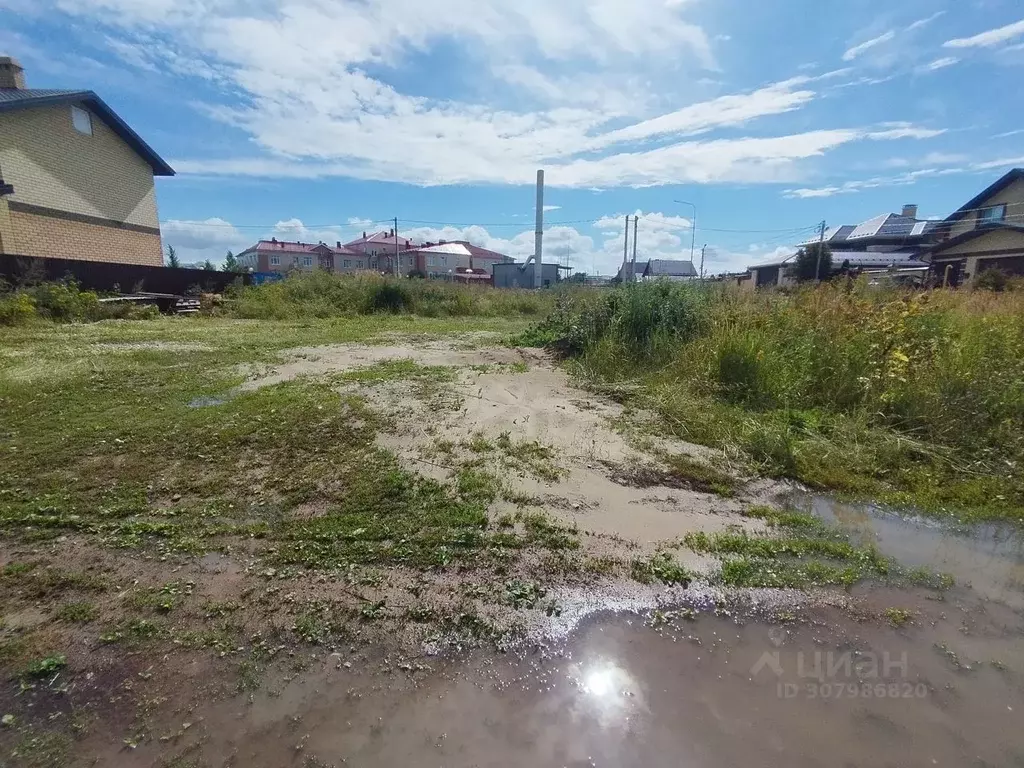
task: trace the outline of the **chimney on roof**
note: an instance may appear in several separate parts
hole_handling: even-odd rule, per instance
[[[273,243],[277,243],[276,236],[273,236],[271,242]]]
[[[364,230],[362,234],[362,239],[365,240],[366,240],[367,236],[366,232]]]
[[[915,204],[905,204],[902,209],[902,216],[907,218],[916,219],[918,211],[918,206]]]
[[[411,243],[407,238],[406,241],[405,246],[407,249],[411,247]]]
[[[0,89],[26,90],[26,85],[24,75],[24,70],[16,58],[8,56],[0,56]]]
[[[396,237],[394,228],[389,231],[389,233],[388,237]]]
[[[444,239],[439,239],[438,243],[439,245],[443,245],[446,244],[446,240]]]
[[[337,249],[341,249],[342,247],[342,245],[340,241],[337,241],[336,243],[336,247]]]

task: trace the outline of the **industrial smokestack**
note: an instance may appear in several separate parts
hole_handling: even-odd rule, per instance
[[[536,218],[535,243],[534,276],[534,288],[540,288],[542,285],[542,275],[543,265],[542,252],[543,230],[543,208],[544,174],[544,170],[537,170]]]

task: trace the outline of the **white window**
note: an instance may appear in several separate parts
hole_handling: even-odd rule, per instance
[[[271,266],[280,266],[280,256],[274,256],[270,256],[269,262]]]
[[[71,106],[71,115],[73,127],[80,133],[91,136],[93,132],[90,112],[77,106]]]
[[[311,267],[312,265],[312,257],[308,256],[302,258],[302,263],[304,267]]]
[[[982,209],[978,213],[977,218],[978,224],[983,224],[1004,221],[1006,214],[1006,205],[1002,204]]]
[[[344,268],[347,269],[351,268],[351,260],[344,260]]]

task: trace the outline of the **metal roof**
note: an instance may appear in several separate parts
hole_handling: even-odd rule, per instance
[[[691,261],[685,260],[675,260],[653,259],[648,261],[642,272],[643,276],[666,276],[689,277],[695,277],[699,274]]]
[[[444,254],[468,257],[472,255],[470,251],[465,245],[455,242],[421,247],[410,249],[405,252],[415,252],[429,254]]]
[[[330,246],[324,243],[307,243],[276,240],[259,240],[257,244],[241,253],[258,252],[281,253],[312,254],[319,248],[326,248],[335,254],[342,255],[361,255],[344,247]]]
[[[0,113],[24,109],[67,104],[81,104],[87,107],[149,164],[156,176],[174,176],[174,170],[126,123],[93,91],[80,91],[45,89],[0,89]]]

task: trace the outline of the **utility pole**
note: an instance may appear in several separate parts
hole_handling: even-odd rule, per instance
[[[820,233],[819,246],[816,263],[816,282],[820,283],[821,280],[820,275],[820,270],[826,227],[826,222],[824,219],[820,225]]]
[[[398,219],[396,215],[394,219],[394,227],[395,249],[395,257],[394,272],[396,276],[400,276],[401,272],[399,261],[399,252],[398,229]]]
[[[707,244],[704,244],[702,247],[701,255],[699,276],[701,281],[705,280],[704,279],[704,267],[705,255]]]
[[[635,282],[635,276],[637,253],[637,243],[638,221],[639,217],[635,215],[634,218],[633,246],[632,261],[630,271],[630,282]]]

